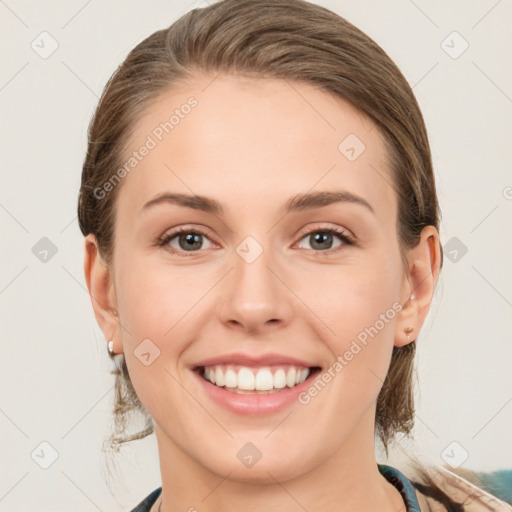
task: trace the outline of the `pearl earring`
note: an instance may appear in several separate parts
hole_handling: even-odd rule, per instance
[[[406,327],[408,328],[404,329],[404,333],[407,335],[407,339],[410,340],[410,335],[413,331],[414,329],[411,327]]]
[[[108,351],[111,356],[113,356],[115,354],[114,349],[114,343],[112,340],[108,342]]]

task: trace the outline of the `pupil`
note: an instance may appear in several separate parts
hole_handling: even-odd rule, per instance
[[[181,247],[187,249],[198,249],[201,247],[200,234],[194,234],[188,233],[184,235],[181,235],[180,240],[180,242],[184,242],[185,247]],[[190,245],[185,245],[188,244]]]
[[[324,244],[326,240],[331,242],[330,238],[333,236],[331,234],[323,233],[317,233],[313,235],[314,244],[311,244],[314,249],[316,244],[321,246],[315,248],[325,249],[329,249],[331,247],[328,247],[322,246],[322,241]]]

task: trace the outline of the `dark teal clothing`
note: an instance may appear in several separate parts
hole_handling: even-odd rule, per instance
[[[414,488],[411,482],[407,479],[405,475],[395,468],[385,465],[379,464],[378,467],[381,474],[393,485],[394,485],[401,494],[406,506],[406,512],[421,512],[420,508]]]
[[[159,487],[148,495],[145,499],[136,506],[131,512],[149,512],[150,509],[156,501],[161,492],[162,488]]]
[[[484,489],[491,494],[512,505],[512,470],[498,470],[493,472],[480,472],[476,473],[480,481],[480,487]]]
[[[400,492],[405,503],[407,512],[421,512],[414,489],[410,481],[398,470],[390,466],[379,464],[378,467],[381,474]],[[161,492],[161,486],[152,492],[130,512],[149,512],[151,507],[153,506]]]

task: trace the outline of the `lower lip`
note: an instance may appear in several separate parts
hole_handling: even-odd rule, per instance
[[[273,414],[283,410],[298,400],[298,396],[301,392],[306,390],[311,384],[318,372],[309,375],[305,381],[291,388],[284,388],[279,391],[267,394],[239,394],[214,385],[202,377],[197,371],[193,371],[200,384],[210,399],[225,408],[235,413],[252,416],[258,416],[268,414]]]

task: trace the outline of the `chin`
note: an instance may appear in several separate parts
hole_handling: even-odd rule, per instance
[[[314,468],[315,464],[309,464],[304,459],[303,454],[298,453],[296,457],[291,458],[285,455],[281,456],[267,457],[263,456],[251,466],[247,465],[240,461],[237,455],[233,458],[226,459],[225,457],[218,459],[212,464],[203,464],[207,467],[214,473],[218,474],[220,478],[225,478],[230,481],[244,484],[265,485],[289,481],[302,475],[310,469]]]

